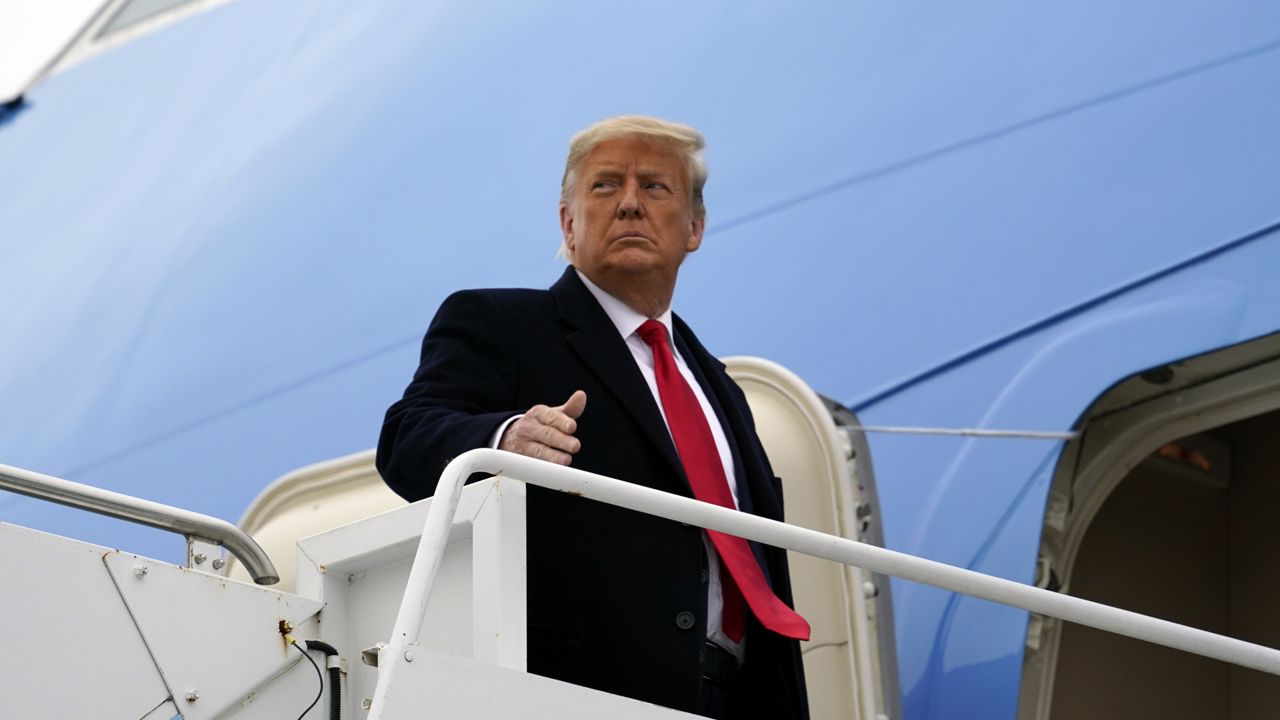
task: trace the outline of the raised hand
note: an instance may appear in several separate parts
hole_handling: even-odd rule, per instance
[[[577,390],[560,406],[535,405],[504,431],[497,449],[516,453],[564,465],[570,465],[573,455],[579,451],[581,443],[574,435],[577,428],[577,421],[585,408],[587,397],[585,391]]]

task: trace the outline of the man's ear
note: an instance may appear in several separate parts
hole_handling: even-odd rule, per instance
[[[706,222],[705,216],[692,220],[691,234],[686,246],[686,252],[694,252],[700,247],[702,240]]]
[[[575,241],[573,231],[573,217],[567,203],[562,202],[559,206],[560,223],[564,242],[564,246],[570,255],[575,251]]]

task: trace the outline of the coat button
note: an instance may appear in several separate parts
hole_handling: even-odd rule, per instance
[[[677,627],[682,630],[688,630],[694,627],[695,623],[695,617],[693,613],[686,611],[676,614],[675,621]]]
[[[709,579],[709,575],[707,569],[701,569],[699,575],[699,580],[700,584],[707,584]]]

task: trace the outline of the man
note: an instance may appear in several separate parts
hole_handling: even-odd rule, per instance
[[[431,495],[447,461],[471,448],[491,446],[781,520],[781,489],[758,440],[743,394],[670,307],[679,267],[701,244],[704,228],[702,138],[694,129],[652,118],[618,117],[592,125],[572,139],[559,203],[564,252],[571,265],[550,290],[468,290],[446,298],[427,332],[417,373],[402,398],[388,410],[378,448],[377,466],[390,487],[411,502]],[[528,665],[531,672],[711,717],[806,718],[807,702],[797,638],[808,638],[808,626],[792,609],[785,552],[642,514],[532,487],[528,490]]]

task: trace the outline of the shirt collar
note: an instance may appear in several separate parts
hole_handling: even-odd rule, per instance
[[[597,286],[580,271],[575,268],[575,272],[598,302],[618,331],[622,338],[627,339],[649,318],[635,310]],[[672,312],[669,306],[660,316],[655,319],[662,323],[666,329],[669,339],[673,336],[671,322]]]

